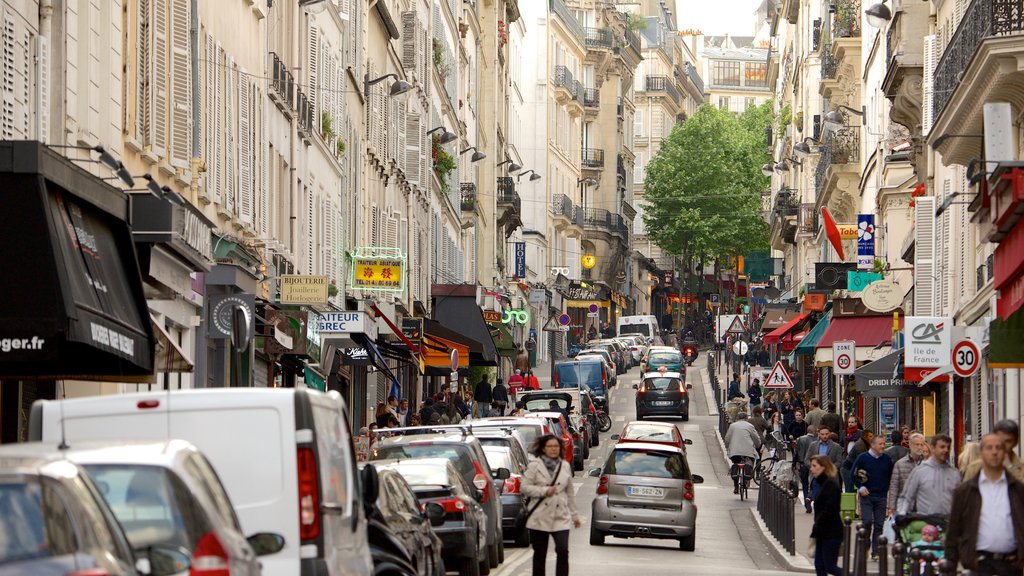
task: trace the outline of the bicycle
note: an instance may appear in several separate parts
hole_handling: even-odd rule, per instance
[[[733,465],[730,471],[730,475],[737,480],[737,487],[741,502],[745,501],[748,495],[749,483],[752,477],[747,473],[753,458],[745,456],[732,456]]]

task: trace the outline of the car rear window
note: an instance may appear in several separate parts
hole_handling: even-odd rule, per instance
[[[621,438],[635,440],[648,440],[660,442],[671,442],[675,441],[672,431],[663,427],[642,425],[643,424],[631,424]]]
[[[401,465],[395,468],[405,479],[410,486],[448,486],[450,482],[446,468],[441,466],[433,465]]]
[[[680,384],[680,380],[676,378],[660,377],[653,378],[648,378],[644,380],[644,384],[647,389],[660,390],[674,390],[679,388]]]
[[[650,336],[649,324],[625,324],[619,326],[619,334],[641,334],[645,336]]]
[[[656,361],[659,362],[664,362],[668,363],[681,362],[682,358],[681,354],[674,352],[655,352],[651,353],[649,361],[652,362]]]
[[[544,397],[538,398],[530,398],[526,400],[526,409],[532,411],[546,411],[551,410],[550,402],[555,401],[558,408],[568,410],[570,402],[567,399]]]
[[[605,468],[605,474],[673,479],[686,479],[691,476],[686,462],[682,455],[676,453],[652,451],[630,450],[615,450],[610,456]]]
[[[557,365],[558,377],[558,386],[561,388],[568,388],[579,387],[580,383],[584,384],[599,394],[603,394],[602,377],[602,366],[599,361],[593,361],[589,362],[585,362],[561,364]]]
[[[470,480],[475,476],[476,470],[469,452],[469,448],[451,444],[434,444],[424,443],[422,444],[411,444],[387,446],[375,448],[371,457],[372,460],[393,459],[401,460],[431,458],[444,458],[450,460],[463,478]]]
[[[511,470],[514,468],[510,451],[508,447],[488,446],[484,446],[484,451],[489,464],[492,469],[505,468]]]
[[[46,534],[48,527],[43,510],[42,488],[34,481],[6,481],[0,478],[0,538],[0,565],[49,556],[47,542],[50,538]],[[60,540],[74,542],[74,533],[67,518],[66,512],[61,511],[63,522],[59,523],[67,527],[67,537]],[[73,543],[69,548],[65,553],[75,550]]]

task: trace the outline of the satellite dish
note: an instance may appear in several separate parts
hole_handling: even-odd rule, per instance
[[[778,299],[781,295],[781,291],[775,287],[771,286],[767,288],[766,287],[765,291],[767,298],[773,300]]]

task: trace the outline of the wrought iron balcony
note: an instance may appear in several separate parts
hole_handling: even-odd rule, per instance
[[[832,38],[859,38],[861,35],[861,4],[860,0],[834,0],[835,14],[832,25]]]
[[[582,43],[584,35],[583,27],[565,4],[563,0],[549,0],[549,11],[554,13],[558,16],[562,23],[569,31],[573,35]]]
[[[513,177],[509,176],[501,176],[497,178],[497,204],[500,206],[513,206],[518,213],[521,205],[521,199],[517,191]]]
[[[583,84],[577,80],[573,80],[573,85],[571,91],[573,99],[582,104],[584,96],[583,92],[584,88]]]
[[[554,216],[564,218],[571,222],[575,222],[575,214],[576,210],[570,197],[564,194],[556,194],[552,197],[551,206],[551,211]]]
[[[578,99],[577,87],[579,84],[574,78],[569,68],[563,65],[556,65],[554,72],[553,82],[555,86],[566,90],[572,99]]]
[[[270,51],[272,74],[272,82],[271,86],[273,90],[277,95],[282,108],[290,112],[295,106],[295,99],[294,88],[295,84],[293,75],[276,53]]]
[[[587,27],[583,29],[584,35],[584,44],[589,48],[613,48],[613,37],[612,30],[607,28],[597,28]]]
[[[620,214],[612,213],[609,217],[609,229],[612,234],[620,237],[623,241],[627,241],[629,236],[629,229],[625,219]]]
[[[583,88],[583,96],[582,100],[584,107],[591,108],[596,108],[599,106],[600,94],[599,90],[595,88]]]
[[[620,120],[624,118],[624,106],[622,97],[618,97],[616,112],[617,116]]]
[[[627,45],[635,49],[636,53],[641,53],[641,42],[639,36],[628,27],[626,27],[624,31],[624,38]]]
[[[611,214],[607,209],[586,208],[582,209],[584,225],[588,227],[595,227],[610,230],[611,228]]]
[[[689,62],[684,62],[684,69],[686,74],[699,92],[704,93],[704,83],[696,68]]]
[[[822,146],[815,176],[815,189],[818,196],[822,195],[822,188],[826,180],[828,168],[834,165],[859,164],[860,158],[860,140],[859,127],[848,127],[828,133]]]
[[[471,182],[464,182],[460,184],[461,200],[461,211],[474,211],[477,203],[477,187],[475,183]]]
[[[821,77],[823,80],[830,79],[835,79],[836,75],[838,62],[832,53],[832,47],[830,42],[825,42],[822,47],[821,56]]]
[[[645,92],[666,92],[677,105],[680,101],[680,95],[674,84],[672,77],[661,75],[650,75],[645,77]]]
[[[297,106],[296,106],[299,124],[298,128],[300,133],[304,133],[308,137],[315,134],[315,130],[316,124],[314,120],[314,111],[306,95],[300,89],[297,92]]]
[[[933,105],[933,118],[938,118],[959,84],[960,77],[969,65],[980,44],[988,37],[1014,35],[1024,33],[1024,0],[973,0],[965,12],[960,24],[945,50],[934,72]]]
[[[582,148],[581,153],[581,164],[582,168],[600,169],[604,167],[605,159],[605,154],[603,149]]]

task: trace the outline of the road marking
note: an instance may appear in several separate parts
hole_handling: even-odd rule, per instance
[[[700,432],[701,428],[699,424],[683,424],[681,427],[683,432]]]
[[[578,493],[583,484],[582,482],[573,482],[574,495]]]

